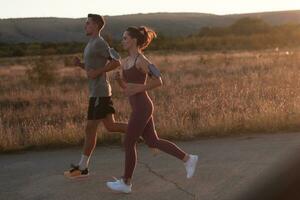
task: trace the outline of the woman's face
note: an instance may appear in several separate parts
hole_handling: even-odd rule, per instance
[[[124,50],[127,50],[135,46],[136,46],[137,40],[133,38],[129,35],[128,31],[125,31],[123,35],[122,44]]]

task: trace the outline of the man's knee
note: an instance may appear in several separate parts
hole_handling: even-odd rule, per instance
[[[107,131],[112,132],[116,132],[116,126],[114,116],[113,114],[110,114],[106,116],[107,117],[102,120],[105,127]]]
[[[98,125],[98,124],[97,122],[93,122],[92,124],[92,122],[88,122],[86,126],[85,131],[86,135],[92,135],[96,134],[97,129]]]

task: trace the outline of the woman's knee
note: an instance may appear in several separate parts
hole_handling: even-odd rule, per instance
[[[116,129],[115,124],[112,123],[110,124],[105,125],[106,130],[110,132],[116,132]]]
[[[95,135],[96,133],[96,129],[92,127],[86,127],[85,130],[85,134],[88,135]]]
[[[124,141],[125,148],[132,147],[134,147],[136,145],[137,141],[136,139],[129,136],[128,138],[127,134]]]
[[[157,148],[159,143],[159,140],[155,139],[156,140],[147,140],[145,141],[148,147],[153,148]]]

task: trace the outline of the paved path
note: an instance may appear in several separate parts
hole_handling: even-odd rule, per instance
[[[292,152],[299,148],[300,140],[300,133],[289,133],[289,134],[255,135],[216,139],[207,139],[188,142],[175,142],[187,152],[198,154],[200,158],[196,174],[194,178],[190,180],[185,179],[185,171],[181,162],[163,153],[153,157],[147,146],[139,145],[139,161],[134,176],[133,194],[127,195],[113,193],[106,188],[105,183],[112,176],[122,176],[123,168],[124,153],[119,147],[113,146],[97,148],[92,159],[90,168],[91,176],[85,180],[67,180],[62,174],[71,162],[77,162],[80,157],[80,148],[34,152],[30,151],[21,153],[0,155],[0,199],[15,200],[42,200],[46,199],[61,200],[114,200],[118,199],[147,200],[172,200],[176,199],[185,200],[193,199],[206,200],[230,200],[237,194],[247,189],[256,179],[276,166]]]

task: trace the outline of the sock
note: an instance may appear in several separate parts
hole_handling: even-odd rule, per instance
[[[80,163],[79,161],[79,165],[78,163],[80,169],[83,170],[87,168],[88,168],[90,156],[82,155],[81,158]]]

